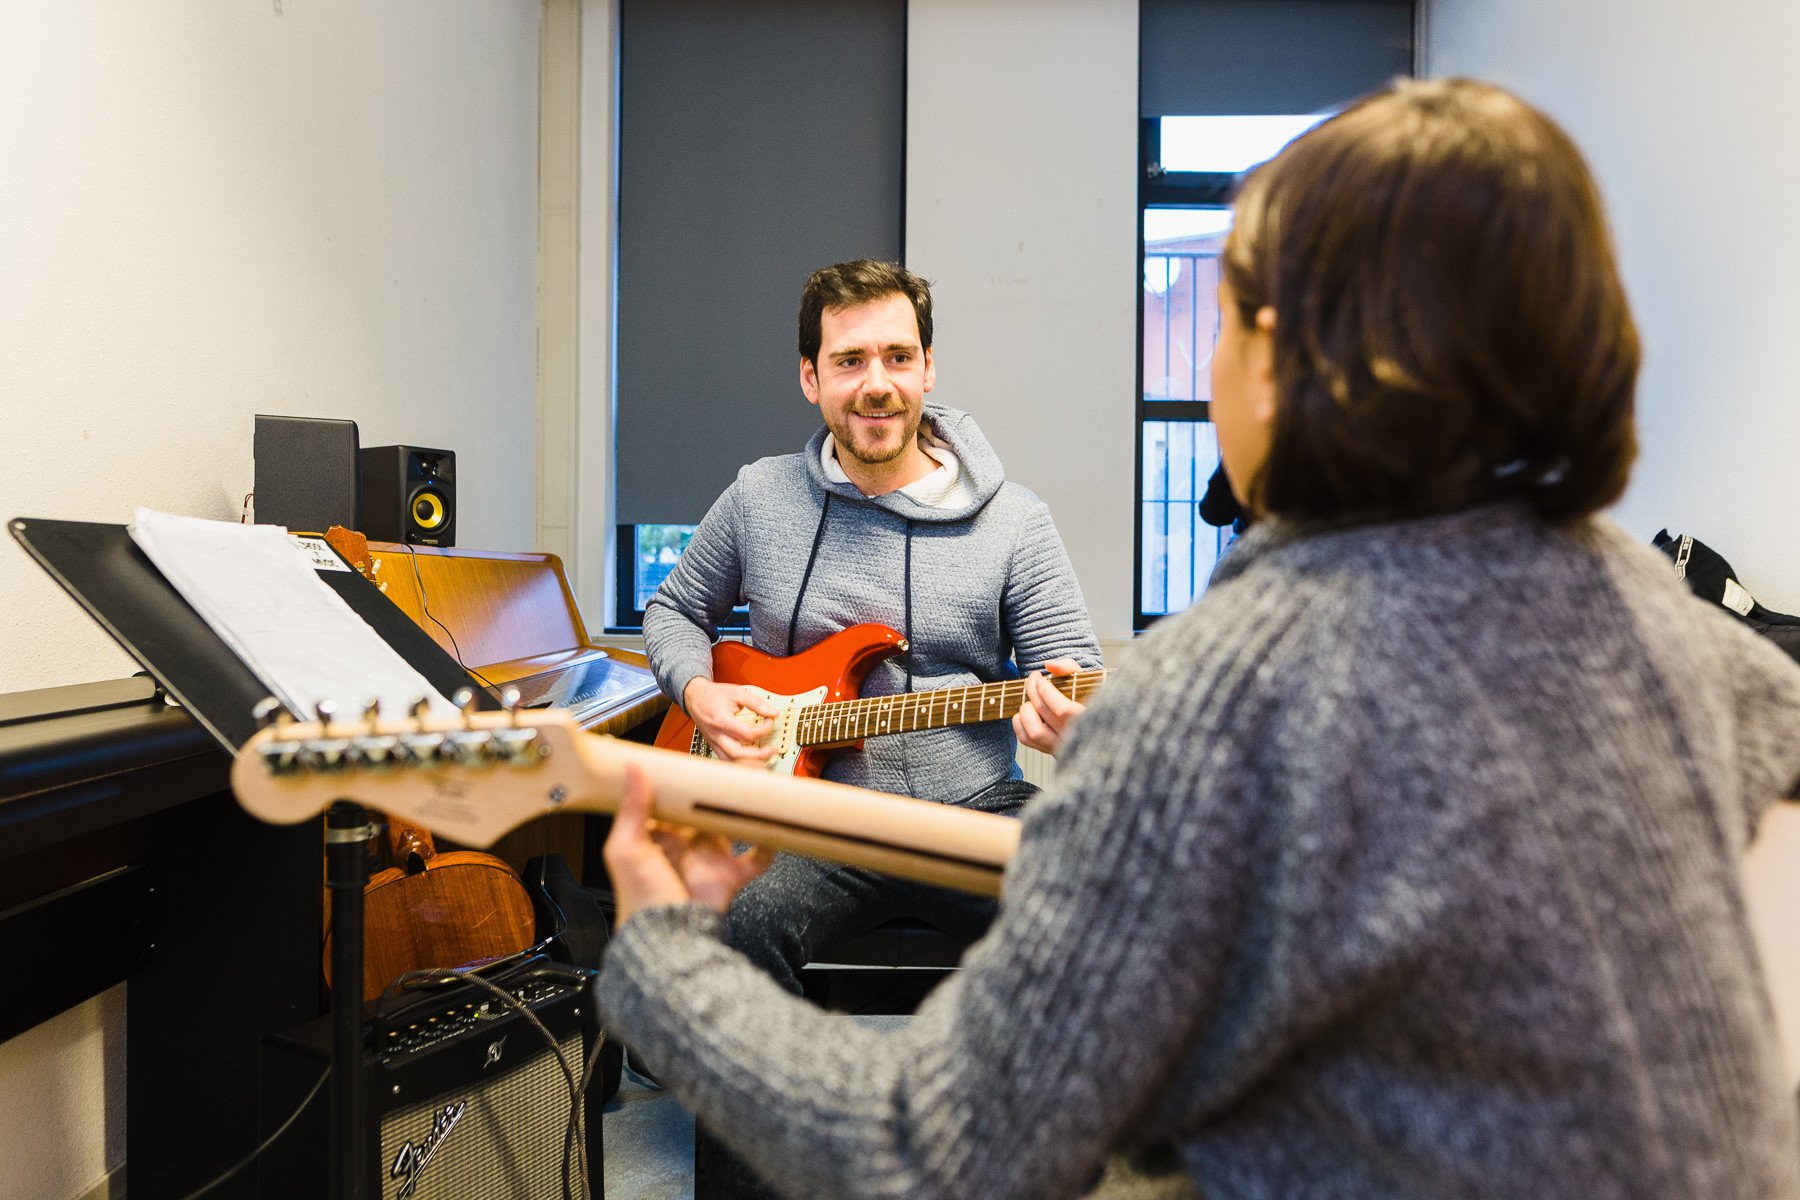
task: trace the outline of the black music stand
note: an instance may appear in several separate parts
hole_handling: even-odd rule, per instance
[[[14,538],[195,720],[233,754],[257,731],[254,707],[267,696],[267,689],[148,560],[122,525],[22,518],[9,522]],[[362,1076],[363,889],[368,879],[367,845],[374,835],[363,807],[341,799],[326,814],[326,877],[332,896],[332,1031],[329,1131],[331,1200],[365,1200],[368,1154],[362,1143],[366,1108]],[[374,586],[346,564],[344,570],[321,569],[318,574],[379,635],[444,695],[470,687],[481,709],[500,707],[464,668]]]

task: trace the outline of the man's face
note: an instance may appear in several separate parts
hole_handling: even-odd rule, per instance
[[[801,360],[801,383],[808,400],[817,406],[842,455],[870,468],[901,461],[913,449],[922,414],[923,399],[936,383],[931,351],[921,347],[916,315],[906,296],[895,294],[855,306],[825,309],[821,319],[821,342],[817,363]]]

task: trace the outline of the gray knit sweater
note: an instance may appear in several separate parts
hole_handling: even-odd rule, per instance
[[[1662,559],[1604,520],[1558,532],[1506,507],[1311,536],[1265,521],[1229,553],[1201,604],[1158,629],[1098,696],[1070,739],[1055,786],[1030,807],[995,927],[903,1030],[885,1034],[835,1019],[782,992],[717,942],[717,916],[692,904],[638,913],[612,942],[600,988],[610,1029],[660,1065],[677,1096],[789,1196],[1056,1200],[1084,1192],[1104,1162],[1160,1163],[1211,1200],[1254,1198],[1572,1197],[1576,1200],[1765,1200],[1800,1196],[1795,1108],[1780,1079],[1771,1013],[1738,890],[1739,859],[1763,808],[1800,781],[1800,668],[1682,588]]]
[[[711,676],[711,649],[720,621],[737,605],[748,602],[753,646],[768,653],[786,656],[860,621],[884,624],[909,636],[912,650],[902,658],[877,664],[861,688],[865,697],[897,693],[928,690],[1002,680],[1058,657],[1072,657],[1086,667],[1100,666],[1100,652],[1070,561],[1045,504],[1027,489],[1004,480],[1000,462],[971,417],[947,406],[927,405],[924,414],[934,433],[954,451],[976,495],[965,508],[934,508],[897,493],[872,498],[826,477],[819,461],[826,432],[822,427],[803,453],[762,459],[744,468],[707,514],[676,567],[646,607],[644,633],[650,663],[666,693],[678,699],[695,675]],[[1011,725],[1005,721],[867,739],[864,750],[833,754],[826,776],[838,781],[940,801],[960,799],[1011,773],[1017,748]],[[807,582],[790,651],[787,636],[803,579]],[[832,503],[821,528],[821,508],[828,493]]]

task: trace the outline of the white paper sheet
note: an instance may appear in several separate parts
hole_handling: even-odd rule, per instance
[[[287,707],[303,719],[311,719],[322,699],[335,703],[339,720],[358,721],[366,701],[375,698],[387,719],[402,719],[415,699],[424,696],[434,717],[454,716],[455,708],[318,577],[306,552],[279,526],[246,525],[167,514],[139,507],[131,531],[131,537],[182,596]]]

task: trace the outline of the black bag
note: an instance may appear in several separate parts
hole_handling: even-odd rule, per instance
[[[1658,531],[1652,543],[1673,560],[1677,573],[1697,595],[1725,607],[1758,632],[1766,636],[1797,661],[1800,661],[1800,617],[1776,612],[1763,606],[1741,585],[1729,564],[1714,550],[1688,535],[1672,535],[1666,529]]]
[[[612,914],[599,897],[576,880],[566,860],[559,854],[552,853],[530,859],[521,875],[534,906],[538,936],[553,938],[548,951],[553,959],[596,971],[601,967],[612,924]],[[623,1046],[608,1035],[599,1050],[592,1088],[603,1102],[611,1099],[620,1087],[623,1058]]]

